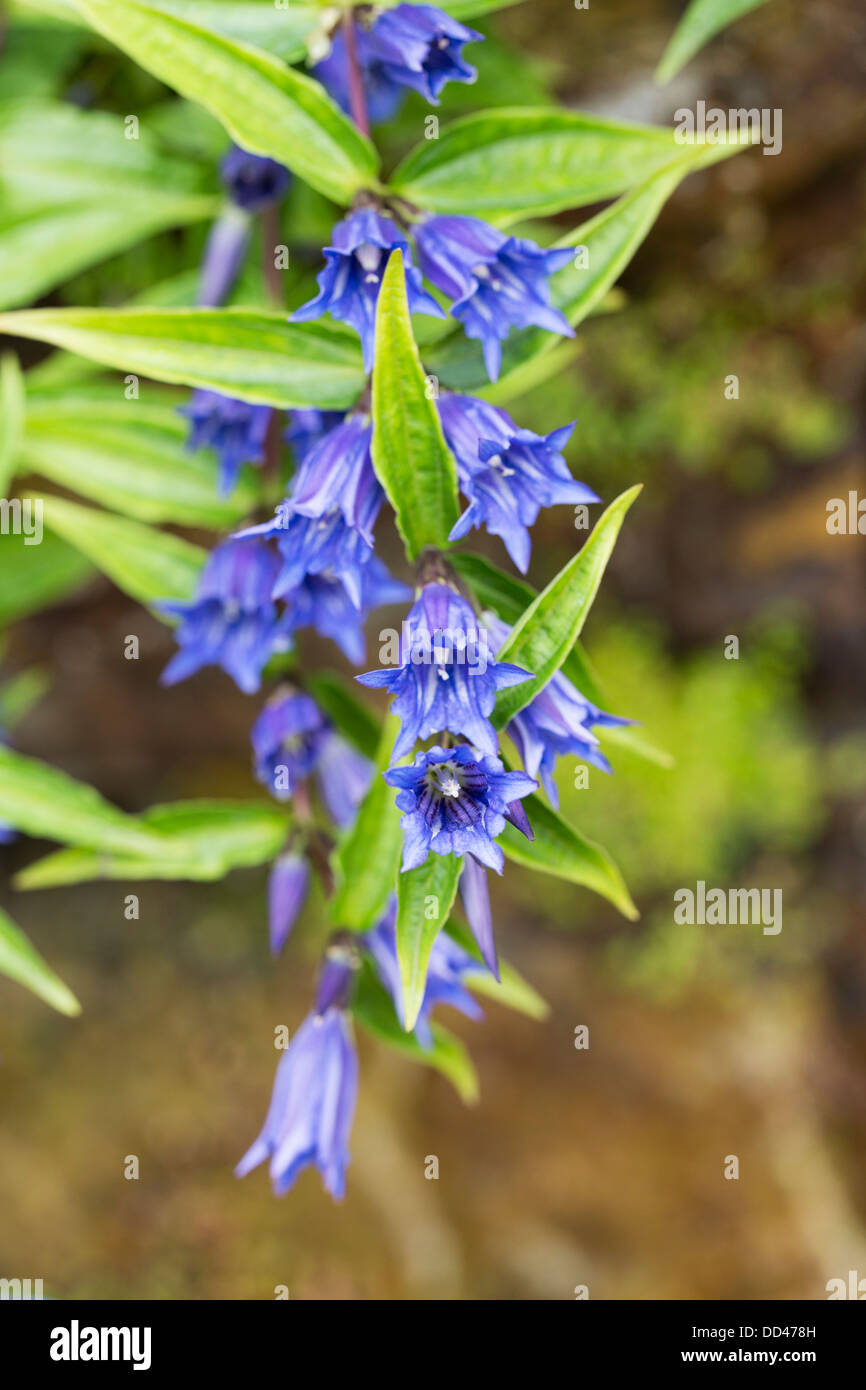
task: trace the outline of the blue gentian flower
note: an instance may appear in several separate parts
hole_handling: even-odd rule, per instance
[[[465,855],[459,882],[460,896],[467,919],[488,970],[499,980],[498,956],[493,931],[493,924],[486,869],[470,855]],[[520,803],[514,802],[510,819],[532,838],[532,834],[524,812],[515,819],[514,810]]]
[[[540,508],[562,503],[593,503],[601,500],[588,486],[573,479],[561,452],[569,438],[574,425],[564,426],[545,436],[518,427],[505,411],[470,396],[446,395],[439,398],[439,411],[446,439],[456,459],[461,489],[471,503],[452,529],[449,540],[463,539],[471,529],[485,526],[490,533],[501,537],[511,558],[522,574],[528,569],[532,542],[527,528],[536,521]]]
[[[382,64],[375,59],[371,51],[371,35],[369,29],[355,20],[354,26],[356,54],[362,77],[367,113],[371,124],[377,125],[390,120],[397,114],[406,95],[406,88],[386,77]],[[345,113],[352,116],[348,63],[344,33],[341,28],[334,33],[329,54],[312,68],[312,73],[322,84]]]
[[[470,853],[481,863],[501,874],[505,858],[496,840],[508,820],[518,823],[512,807],[538,787],[536,781],[523,772],[506,772],[500,758],[480,755],[463,743],[450,750],[437,746],[418,754],[413,765],[391,768],[383,774],[387,783],[400,789],[395,803],[404,813],[400,821],[404,836],[402,867],[403,873],[425,862],[431,850],[440,855]],[[525,814],[519,818],[521,828],[526,826]]]
[[[413,1034],[424,1049],[432,1048],[431,1013],[436,1004],[448,1004],[476,1022],[483,1017],[483,1012],[464,984],[465,977],[475,974],[486,974],[484,966],[449,937],[444,930],[439,932],[430,953],[425,992]],[[378,925],[361,938],[373,960],[377,973],[390,995],[400,1022],[404,1023],[403,994],[396,948],[395,922],[396,918],[396,899],[392,899],[387,912]]]
[[[517,666],[495,661],[487,639],[487,632],[469,604],[447,584],[436,582],[425,585],[403,625],[399,666],[372,671],[355,678],[367,687],[388,689],[395,697],[392,711],[401,718],[401,730],[393,750],[397,760],[412,749],[416,741],[445,730],[463,736],[488,755],[497,752],[497,735],[489,720],[499,690],[531,678],[530,673]]]
[[[319,294],[290,316],[293,322],[311,321],[328,311],[336,319],[350,324],[360,335],[365,370],[370,371],[373,365],[376,309],[382,278],[391,252],[396,246],[402,250],[409,307],[411,313],[425,313],[441,318],[445,316],[434,299],[423,289],[421,272],[413,263],[409,244],[395,222],[369,207],[361,207],[337,224],[332,233],[333,244],[323,249],[327,264],[318,276]]]
[[[273,863],[268,883],[269,938],[272,956],[279,955],[297,919],[306,898],[309,880],[309,872],[307,862],[303,856],[294,852],[286,852]]]
[[[284,439],[290,444],[296,466],[300,466],[311,449],[328,433],[345,420],[345,413],[341,411],[328,411],[315,408],[300,408],[289,411],[290,424],[284,433]]]
[[[256,777],[278,800],[288,801],[299,785],[315,771],[326,806],[333,820],[341,828],[352,820],[372,778],[372,765],[341,737],[309,695],[280,689],[266,702],[251,731]]]
[[[507,236],[478,218],[459,216],[431,216],[419,222],[414,230],[421,269],[430,281],[454,302],[450,313],[461,322],[468,337],[481,340],[486,368],[491,380],[497,380],[501,363],[501,342],[513,326],[521,328],[531,325],[574,337],[574,331],[560,311],[552,306],[548,277],[571,261],[573,249],[542,250],[531,240]]]
[[[376,65],[385,81],[414,89],[433,104],[439,104],[440,93],[448,81],[474,83],[478,72],[463,59],[462,50],[466,43],[483,41],[483,35],[461,24],[435,6],[401,3],[378,14],[373,22],[365,49],[365,58]]]
[[[272,413],[271,407],[240,401],[210,390],[197,389],[187,404],[179,408],[179,413],[190,419],[192,427],[187,445],[189,452],[210,446],[216,452],[220,467],[219,494],[224,497],[232,492],[243,463],[261,464],[264,458],[264,448]]]
[[[162,611],[181,619],[175,635],[180,649],[161,675],[162,684],[174,684],[210,664],[222,667],[246,694],[258,690],[262,669],[275,652],[290,650],[289,626],[278,614],[271,596],[279,568],[279,559],[270,548],[257,540],[231,540],[216,547],[204,567],[195,598],[189,602],[165,601],[155,605]]]
[[[258,212],[280,200],[288,190],[292,177],[286,167],[270,158],[252,153],[235,145],[224,156],[220,165],[221,179],[234,204],[248,212]]]
[[[363,621],[367,612],[376,607],[405,601],[411,592],[405,585],[394,579],[377,556],[373,555],[363,567],[361,607],[357,608],[341,581],[326,575],[308,575],[298,587],[286,596],[287,609],[286,620],[288,632],[312,626],[320,635],[333,640],[351,663],[358,666],[364,659]]]
[[[559,798],[554,773],[557,757],[570,754],[608,773],[612,772],[609,761],[601,750],[598,738],[592,731],[594,727],[624,726],[633,722],[604,712],[586,698],[562,672],[557,672],[537,695],[508,724],[507,731],[517,748],[526,773],[541,780],[552,806],[559,807]],[[486,614],[485,619],[497,649],[508,634],[509,627],[494,615]]]
[[[284,563],[273,597],[282,597],[297,588],[307,574],[327,574],[341,580],[355,607],[361,609],[363,598],[363,572],[373,553],[373,528],[385,495],[374,473],[370,453],[372,427],[367,416],[352,413],[306,448],[307,428],[302,437],[303,456],[293,483],[291,496],[278,506],[273,520],[240,533],[276,538]]]
[[[341,944],[329,947],[319,985],[315,1009],[306,1017],[278,1064],[271,1101],[262,1131],[236,1168],[236,1176],[243,1177],[267,1159],[275,1195],[285,1195],[304,1168],[313,1165],[319,1170],[326,1190],[337,1200],[345,1195],[345,1171],[350,1161],[348,1141],[358,1093],[358,1062],[346,1009],[358,963],[357,950]]]

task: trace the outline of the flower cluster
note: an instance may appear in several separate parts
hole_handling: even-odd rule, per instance
[[[618,721],[598,709],[558,674],[507,725],[524,767],[508,768],[500,750],[496,707],[501,691],[530,682],[533,672],[496,656],[509,632],[495,615],[480,616],[445,560],[419,562],[415,592],[395,651],[357,679],[365,687],[387,691],[400,726],[384,778],[401,813],[403,874],[437,856],[453,859],[464,913],[480,951],[480,961],[442,930],[433,943],[423,1001],[412,1031],[421,1047],[435,1047],[431,1010],[445,1002],[475,1020],[481,1013],[469,987],[480,972],[499,975],[486,870],[503,873],[506,825],[532,839],[531,821],[522,803],[542,784],[554,802],[556,757],[572,753],[607,769],[593,727]],[[162,677],[170,684],[211,663],[222,667],[244,691],[257,691],[268,663],[285,664],[299,630],[310,627],[335,642],[354,667],[363,661],[363,622],[373,606],[408,601],[412,591],[391,576],[375,552],[375,529],[386,498],[374,468],[369,390],[347,411],[294,410],[284,426],[273,409],[198,390],[184,410],[191,423],[190,448],[213,447],[219,461],[221,493],[231,493],[243,463],[276,462],[267,477],[277,483],[282,442],[290,446],[295,468],[271,517],[253,520],[213,550],[193,599],[162,605],[177,620],[178,651]],[[400,249],[409,312],[446,318],[477,342],[490,380],[499,377],[504,342],[513,329],[538,328],[569,336],[574,331],[555,304],[549,278],[572,259],[571,249],[546,250],[473,217],[430,215],[367,190],[333,229],[315,294],[290,316],[300,324],[328,314],[357,332],[366,373],[374,368],[377,303],[392,251]],[[397,898],[376,927],[362,934],[337,933],[326,952],[315,1004],[279,1063],[266,1125],[236,1170],[242,1175],[267,1159],[276,1193],[288,1191],[302,1167],[315,1166],[332,1196],[342,1196],[359,1075],[351,1019],[357,976],[376,978],[405,1022],[397,946]],[[347,833],[375,774],[369,761],[336,728],[303,685],[282,685],[266,700],[251,730],[255,776],[277,801],[293,805],[292,829],[271,870],[268,893],[271,950],[280,953],[306,900],[313,867],[329,888],[329,853],[336,836]],[[563,455],[572,424],[541,435],[520,427],[506,412],[472,396],[443,393],[436,404],[466,504],[449,537],[457,541],[479,527],[500,538],[517,569],[528,570],[531,529],[543,507],[597,502],[595,493],[572,477]],[[342,24],[314,73],[344,109],[356,115],[359,82],[372,120],[385,119],[410,88],[435,104],[447,82],[475,80],[462,48],[482,37],[430,5],[400,4],[382,11],[363,7]],[[239,270],[251,215],[273,206],[286,191],[288,177],[279,165],[235,149],[221,166],[230,206],[211,232],[202,267],[200,305],[222,304]]]

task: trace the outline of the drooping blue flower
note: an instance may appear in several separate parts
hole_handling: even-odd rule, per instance
[[[356,54],[361,73],[368,117],[371,124],[377,125],[392,119],[400,109],[406,94],[406,88],[387,77],[380,62],[373,57],[370,46],[371,40],[370,30],[356,20],[354,25]],[[334,34],[329,54],[312,68],[312,72],[346,114],[352,116],[349,74],[345,37],[341,26]]]
[[[462,49],[468,43],[483,41],[484,35],[465,26],[434,6],[400,3],[379,13],[372,23],[364,56],[379,68],[384,79],[399,86],[407,86],[417,91],[432,104],[438,104],[441,91],[449,81],[474,83],[478,72],[463,58]]]
[[[364,569],[373,554],[373,528],[385,495],[374,473],[370,453],[372,429],[368,416],[352,413],[306,448],[293,483],[290,497],[280,504],[272,521],[245,530],[242,535],[257,534],[276,539],[284,564],[273,595],[280,598],[297,588],[307,574],[325,574],[340,579],[356,608],[362,607]]]
[[[278,691],[266,702],[251,731],[256,778],[279,800],[288,801],[299,785],[315,772],[328,812],[339,828],[351,823],[373,775],[370,763],[338,734],[331,723],[309,695],[284,689]]]
[[[398,665],[366,673],[355,678],[367,687],[388,689],[394,696],[393,711],[401,720],[401,730],[393,750],[396,759],[411,751],[416,741],[446,730],[466,738],[488,755],[497,752],[497,735],[489,720],[498,690],[529,680],[532,674],[512,664],[496,662],[485,629],[469,604],[446,583],[437,582],[426,584],[403,625]]]
[[[290,185],[292,176],[286,167],[270,158],[252,153],[235,145],[224,156],[220,165],[221,179],[234,204],[250,212],[258,212],[278,201],[284,196]]]
[[[316,319],[328,311],[335,318],[351,325],[360,335],[365,370],[370,371],[373,365],[376,309],[382,278],[391,252],[398,246],[402,251],[409,308],[411,313],[425,313],[441,318],[445,316],[434,299],[423,289],[421,272],[413,263],[408,241],[393,220],[378,213],[371,207],[361,207],[333,227],[332,246],[324,247],[326,265],[317,278],[320,289],[318,295],[291,315],[291,321],[304,322]]]
[[[391,768],[383,774],[387,783],[400,789],[395,802],[403,814],[401,821],[404,838],[402,868],[403,873],[425,862],[429,852],[462,856],[468,853],[500,874],[505,860],[496,839],[509,819],[518,824],[512,805],[538,788],[536,781],[523,772],[506,772],[499,757],[481,756],[465,743],[449,750],[437,746],[418,754],[413,765]]]
[[[290,423],[284,434],[284,439],[290,444],[296,466],[300,466],[311,449],[328,433],[345,419],[345,413],[341,411],[330,411],[313,408],[301,408],[290,411]]]
[[[564,426],[545,436],[518,427],[505,411],[471,396],[443,395],[438,402],[444,433],[457,462],[461,489],[471,503],[450,532],[450,541],[464,538],[471,529],[483,526],[492,534],[500,536],[517,568],[525,574],[529,563],[532,542],[527,528],[534,524],[541,508],[563,503],[592,503],[601,500],[588,486],[573,479],[561,452],[569,438],[574,425]]]
[[[348,1143],[358,1092],[358,1062],[346,1009],[358,963],[357,950],[341,944],[329,947],[319,985],[315,1009],[304,1020],[278,1064],[271,1101],[262,1131],[235,1169],[236,1176],[243,1177],[267,1159],[275,1195],[285,1195],[305,1167],[313,1165],[319,1170],[326,1190],[337,1200],[345,1195],[345,1172],[350,1160]]]
[[[559,798],[554,773],[557,758],[569,753],[609,774],[613,771],[593,731],[594,727],[626,726],[633,721],[606,713],[586,698],[562,672],[557,672],[537,695],[508,723],[507,732],[517,747],[526,773],[541,780],[552,806],[559,807]],[[485,618],[497,649],[508,634],[509,627],[495,616],[488,613]]]
[[[543,250],[530,240],[508,236],[478,218],[459,216],[431,216],[421,221],[414,230],[421,269],[428,279],[454,302],[450,313],[461,322],[468,337],[481,340],[486,368],[491,380],[497,380],[501,363],[501,341],[507,337],[512,326],[522,328],[533,325],[572,337],[575,331],[552,303],[548,277],[571,261],[572,249]]]
[[[268,892],[269,937],[272,956],[279,956],[303,906],[307,894],[309,875],[308,865],[303,855],[295,852],[285,852],[274,862],[269,876]]]
[[[352,664],[359,665],[364,659],[363,620],[369,611],[381,605],[403,602],[411,595],[407,586],[393,578],[378,557],[373,555],[363,567],[361,607],[357,608],[341,581],[330,576],[308,574],[301,584],[286,596],[286,622],[288,632],[311,627],[321,635],[333,640]]]
[[[440,1003],[453,1007],[475,1022],[483,1017],[483,1012],[474,997],[465,986],[464,980],[474,974],[486,974],[485,967],[443,931],[439,932],[433,944],[429,958],[425,992],[413,1033],[424,1049],[432,1047],[431,1017],[433,1008]],[[361,939],[372,957],[377,973],[390,995],[400,1022],[404,1023],[403,992],[396,950],[396,899],[392,899],[386,914],[378,924]]]
[[[261,672],[271,655],[291,648],[288,624],[280,618],[271,596],[279,568],[279,559],[269,546],[256,540],[228,540],[215,548],[204,567],[195,598],[190,601],[165,601],[155,605],[162,611],[181,619],[175,633],[179,649],[161,676],[162,684],[172,685],[210,664],[225,670],[246,694],[259,688]]]
[[[192,452],[205,447],[214,448],[220,465],[219,494],[224,497],[231,494],[243,463],[261,464],[264,458],[264,448],[272,413],[271,407],[240,401],[210,390],[197,389],[187,404],[179,408],[179,412],[190,420],[192,426],[186,448]]]
[[[470,855],[465,855],[459,882],[459,891],[465,914],[486,966],[496,979],[500,979],[486,869]],[[515,816],[514,809],[520,803],[514,802],[511,809],[511,821],[532,839],[532,834],[524,813]]]

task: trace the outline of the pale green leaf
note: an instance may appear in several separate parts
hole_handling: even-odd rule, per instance
[[[410,1032],[415,1026],[425,993],[430,953],[437,935],[448,919],[457,891],[462,862],[456,855],[438,855],[431,853],[423,864],[399,875],[397,884],[398,900],[396,923],[396,948],[402,986],[404,1027]]]
[[[379,747],[376,774],[354,822],[337,846],[332,860],[337,888],[331,904],[331,916],[336,926],[363,932],[374,926],[384,914],[389,899],[394,890],[402,843],[399,811],[396,806],[394,789],[384,782],[381,771],[388,767],[400,721],[392,716],[385,721]]]
[[[357,336],[331,323],[291,324],[281,315],[242,309],[143,309],[109,310],[76,308],[31,310],[0,314],[0,332],[49,343],[90,358],[106,366],[171,383],[213,390],[236,398],[279,407],[345,409],[352,405],[365,382]]]
[[[747,13],[763,4],[766,0],[692,0],[680,20],[666,48],[655,74],[656,82],[663,85],[672,79],[693,56],[720,31]]]
[[[639,915],[617,866],[603,847],[582,836],[535,794],[522,801],[535,837],[531,842],[509,823],[500,837],[501,846],[507,858],[527,868],[554,876],[590,889],[608,900],[629,920],[635,920]]]
[[[455,462],[445,442],[435,400],[431,398],[412,332],[407,300],[402,253],[396,248],[390,256],[378,299],[372,403],[373,424],[372,459],[378,477],[396,513],[396,519],[410,559],[415,560],[426,545],[444,547],[459,514]]]
[[[0,972],[31,991],[45,1002],[67,1016],[77,1016],[81,1011],[81,1006],[70,990],[48,965],[22,932],[6,913],[0,910]]]
[[[8,484],[14,472],[16,454],[22,431],[24,415],[24,383],[17,357],[10,352],[0,357],[0,495],[5,495]]]
[[[75,0],[78,9],[89,22],[143,67],[185,97],[199,103],[219,119],[236,143],[253,152],[280,161],[319,191],[338,202],[347,203],[362,187],[374,185],[378,162],[374,147],[355,127],[318,82],[263,51],[199,27],[140,0]]]

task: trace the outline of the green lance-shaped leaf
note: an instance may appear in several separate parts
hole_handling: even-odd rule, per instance
[[[0,910],[0,973],[10,978],[31,991],[45,1002],[67,1016],[77,1016],[81,1011],[81,1006],[70,990],[49,966],[23,933],[4,911]]]
[[[188,880],[205,881],[219,879],[235,868],[255,866],[273,859],[281,851],[288,825],[281,809],[267,804],[237,802],[191,801],[152,807],[136,819],[140,825],[170,839],[176,857],[108,852],[103,848],[75,847],[53,852],[17,873],[13,885],[20,890],[42,889],[98,879],[119,880]]]
[[[526,581],[502,571],[485,558],[468,552],[453,552],[448,559],[471,590],[479,607],[492,609],[503,621],[511,625],[518,621],[527,607],[537,598],[537,593]],[[599,708],[609,712],[618,712],[601,684],[588,655],[578,639],[559,670],[582,694]],[[665,768],[673,767],[675,761],[670,754],[653,743],[640,726],[625,725],[621,726],[605,726],[598,731],[602,740],[626,748],[636,755]]]
[[[383,916],[389,897],[394,891],[402,843],[399,811],[395,804],[395,789],[385,783],[380,772],[388,767],[400,720],[390,715],[385,722],[380,741],[375,775],[352,826],[337,846],[333,857],[336,891],[331,904],[331,915],[335,924],[356,931],[367,931]]]
[[[121,811],[103,798],[95,789],[40,761],[24,756],[5,747],[0,747],[0,819],[31,836],[131,855],[182,857],[182,849],[175,846],[169,838]]]
[[[586,887],[607,899],[629,920],[635,920],[639,915],[618,868],[606,850],[594,842],[583,837],[535,794],[522,801],[535,837],[531,842],[508,823],[500,839],[506,857],[522,866]]]
[[[444,128],[437,141],[426,141],[413,149],[390,181],[401,197],[437,213],[468,214],[502,222],[550,214],[617,196],[675,161],[690,162],[689,146],[677,143],[672,129],[619,123],[588,114],[557,109],[517,107],[474,113]]]
[[[254,510],[260,496],[257,475],[246,469],[229,498],[217,496],[218,467],[211,449],[191,452],[185,447],[188,430],[173,398],[127,400],[118,386],[107,391],[81,387],[69,393],[33,395],[28,400],[26,429],[18,453],[19,470],[33,471],[112,510],[143,521],[227,529]]]
[[[514,663],[533,673],[533,679],[499,693],[492,721],[500,728],[533,699],[561,666],[573,649],[595,597],[626,513],[642,488],[636,486],[621,494],[605,511],[582,548],[527,608],[500,649],[497,659]]]
[[[10,352],[0,357],[0,494],[4,495],[15,468],[15,458],[23,427],[25,397],[23,379],[17,357]]]
[[[720,31],[750,11],[763,4],[766,0],[692,0],[679,22],[666,48],[655,74],[655,81],[662,85],[670,81],[693,56]]]
[[[442,547],[448,544],[448,534],[458,518],[456,466],[444,438],[436,404],[430,393],[413,335],[407,300],[402,254],[399,248],[391,253],[380,291],[377,312],[372,398],[373,421],[372,460],[378,477],[396,513],[397,522],[410,559],[415,560],[425,545]]]
[[[438,1023],[432,1023],[433,1046],[424,1049],[414,1035],[404,1030],[397,1019],[391,998],[375,975],[369,962],[364,961],[351,1011],[359,1024],[373,1037],[398,1051],[410,1059],[438,1070],[452,1083],[463,1101],[468,1104],[477,1101],[479,1092],[478,1077],[473,1064],[462,1042]]]
[[[26,304],[78,272],[162,230],[215,216],[220,200],[201,191],[201,173],[193,163],[166,157],[145,128],[134,142],[125,138],[122,118],[105,113],[84,112],[68,103],[8,103],[0,112],[0,165],[3,197],[0,206],[0,309]]]
[[[43,505],[44,525],[76,547],[122,590],[138,601],[150,605],[166,600],[187,600],[193,596],[207,552],[186,540],[135,521],[53,496],[34,498]]]
[[[0,332],[53,344],[113,368],[170,383],[214,390],[243,400],[285,408],[347,409],[356,399],[364,381],[360,351],[356,335],[336,324],[290,324],[280,315],[242,309],[143,309],[107,310],[78,308],[23,311],[0,314]]]
[[[189,99],[198,102],[218,118],[235,141],[252,152],[280,161],[313,187],[338,203],[348,203],[359,189],[374,184],[378,161],[375,150],[315,79],[290,68],[272,55],[199,27],[139,0],[74,0],[78,9],[88,21],[150,72]]]
[[[438,934],[448,919],[457,891],[463,861],[453,854],[441,856],[431,853],[423,864],[398,876],[398,903],[396,926],[396,947],[401,979],[405,1028],[410,1031],[414,1028],[425,993],[430,952]]]

